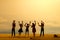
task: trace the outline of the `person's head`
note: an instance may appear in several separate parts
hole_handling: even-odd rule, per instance
[[[43,22],[42,19],[41,22]]]
[[[27,26],[29,25],[28,23]]]
[[[13,20],[13,23],[15,23],[15,20]]]
[[[34,23],[31,24],[34,25]]]

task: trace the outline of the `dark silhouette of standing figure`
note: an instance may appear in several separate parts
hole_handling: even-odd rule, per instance
[[[35,38],[36,27],[35,29],[36,23],[36,22],[35,20],[33,24],[32,22],[32,29],[33,35]]]
[[[29,35],[29,27],[31,23],[30,21],[29,23],[25,23],[26,30],[25,31],[25,37],[28,32],[28,37]]]
[[[44,23],[45,22],[41,21],[41,25],[40,26],[38,22],[38,24],[41,28],[40,36],[43,34],[44,37]]]
[[[16,25],[15,20],[13,20],[12,27],[12,37],[14,35],[15,37],[15,29]]]
[[[21,24],[19,20],[18,24],[19,22],[20,29],[18,31],[20,36],[23,31],[22,29],[23,27],[23,20]]]

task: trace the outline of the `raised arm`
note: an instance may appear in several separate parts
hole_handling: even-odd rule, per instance
[[[20,24],[20,21],[17,22]]]
[[[31,24],[31,21],[28,23]]]
[[[31,20],[29,23],[29,26],[31,26]]]
[[[23,25],[23,20],[22,23]]]
[[[34,22],[36,26],[36,21],[34,21]]]
[[[27,23],[26,22],[24,26],[26,26]]]
[[[42,26],[39,24],[38,22],[38,26]]]

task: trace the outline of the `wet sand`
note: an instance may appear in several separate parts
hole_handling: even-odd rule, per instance
[[[40,37],[40,36],[36,34],[36,37],[33,37],[33,35],[29,35],[29,37],[22,34],[20,37],[17,33],[15,37],[12,37],[11,34],[0,34],[0,40],[60,40],[60,34],[58,34],[58,37],[54,37],[54,35],[52,34],[45,34],[43,38],[43,36]]]

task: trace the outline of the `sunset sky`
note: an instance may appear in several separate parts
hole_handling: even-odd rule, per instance
[[[11,25],[13,20],[16,20],[16,24],[17,26],[16,26],[16,30],[18,30],[19,29],[18,21],[22,21],[23,20],[25,24],[25,22],[29,22],[29,21],[32,21],[33,22],[35,19],[37,22],[40,22],[42,20],[44,21],[45,24],[45,33],[58,33],[59,34],[60,33],[60,0],[0,0],[0,34],[2,32],[4,33],[4,32],[7,32],[11,30],[12,25]],[[38,29],[37,31],[38,34],[40,32],[40,27],[39,26],[36,26],[37,29]],[[30,30],[31,30],[31,27]],[[24,28],[23,28],[24,29]],[[39,29],[38,29],[39,28]]]

